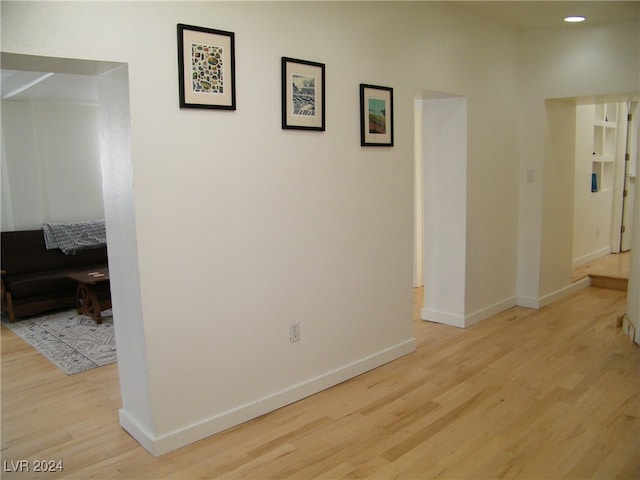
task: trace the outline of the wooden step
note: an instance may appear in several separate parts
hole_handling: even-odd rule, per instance
[[[611,277],[611,276],[589,274],[591,281],[591,286],[595,287],[611,289],[623,291],[627,291],[628,287],[628,278]]]

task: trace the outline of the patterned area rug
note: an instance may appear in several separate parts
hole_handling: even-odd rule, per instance
[[[77,314],[74,309],[57,312],[42,316],[20,319],[11,324],[3,314],[2,322],[7,327],[40,352],[54,364],[68,375],[79,373],[94,368],[116,362],[117,360],[112,311],[109,310],[102,312],[102,322],[99,326],[89,317]]]

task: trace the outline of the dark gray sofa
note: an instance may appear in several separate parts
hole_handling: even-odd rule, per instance
[[[2,309],[13,323],[17,317],[32,315],[56,309],[72,307],[76,305],[76,293],[77,283],[66,276],[70,273],[108,267],[106,247],[78,251],[76,255],[66,255],[59,250],[46,250],[43,230],[2,231],[0,240],[2,277]],[[99,300],[108,299],[110,295],[108,281],[97,293]]]

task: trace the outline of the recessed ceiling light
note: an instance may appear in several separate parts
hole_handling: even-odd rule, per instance
[[[582,16],[569,16],[564,18],[564,21],[570,23],[575,23],[584,22],[586,19],[586,17]]]

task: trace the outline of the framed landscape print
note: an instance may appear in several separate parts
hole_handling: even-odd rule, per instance
[[[393,146],[394,142],[393,126],[393,89],[388,87],[360,84],[360,109],[361,137],[361,146]]]
[[[297,129],[325,131],[325,65],[320,63],[282,57],[282,129]]]
[[[236,110],[235,83],[235,56],[234,33],[194,26],[177,24],[178,43],[179,88],[180,108],[202,108]]]

